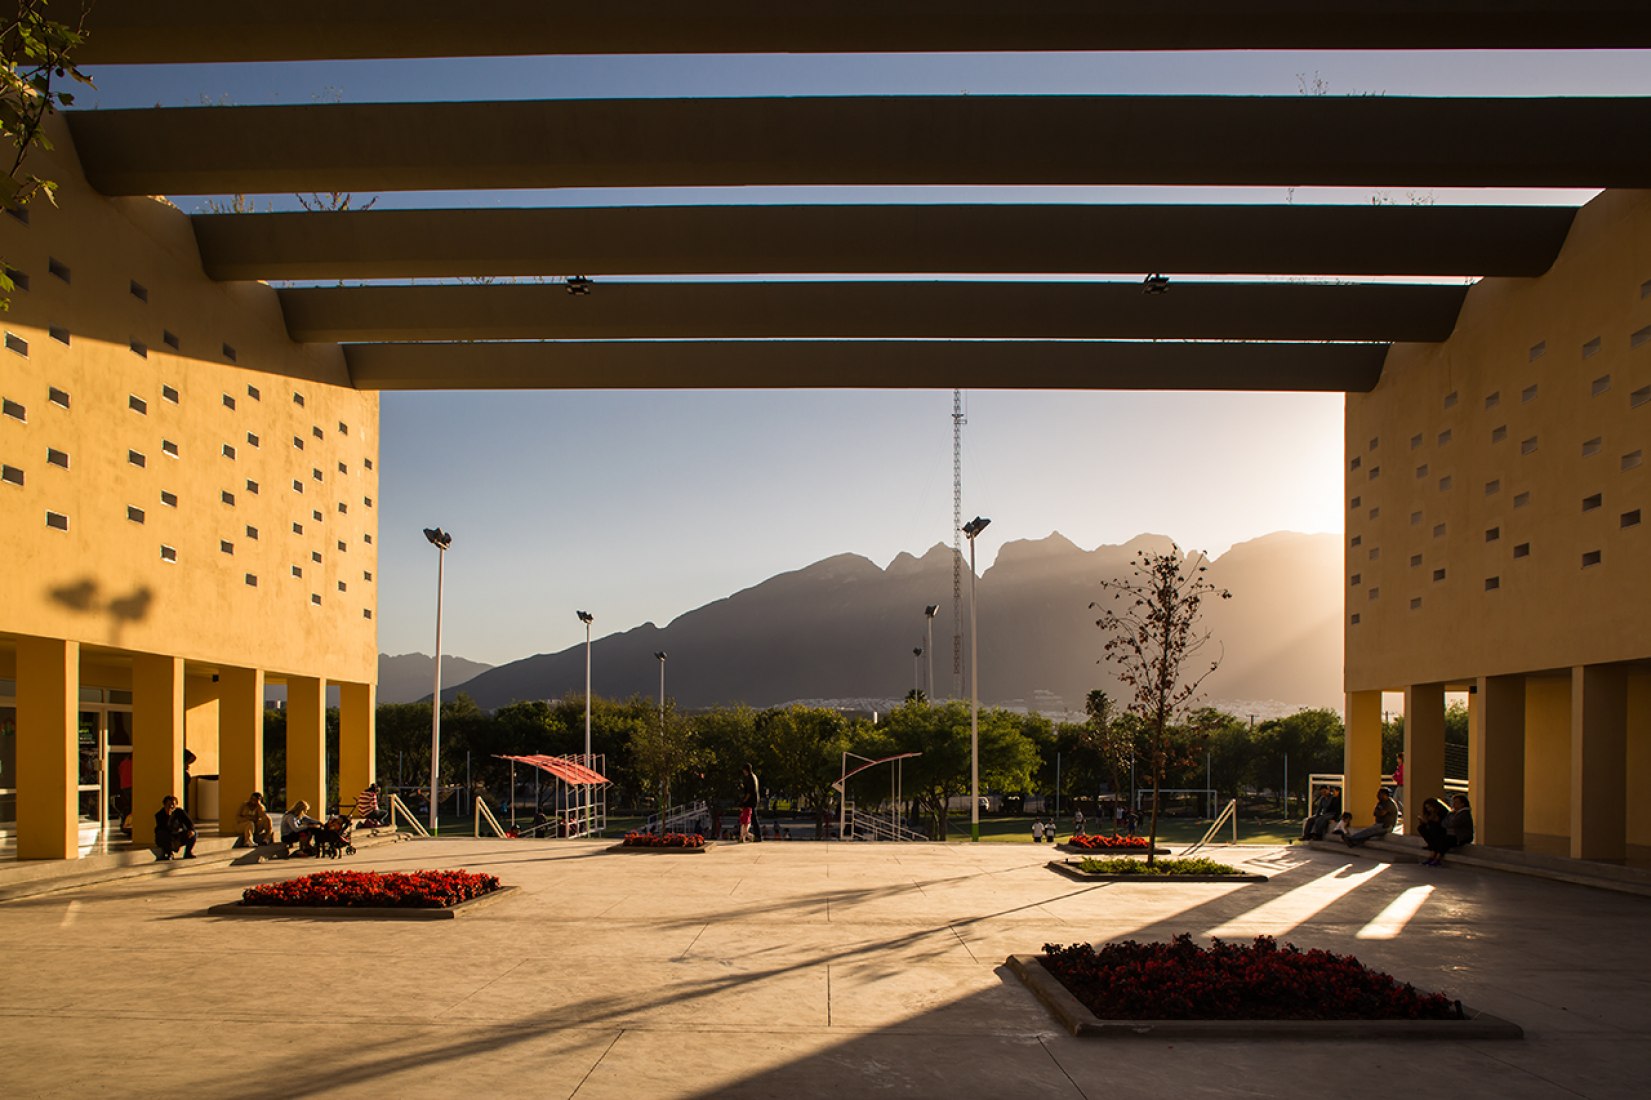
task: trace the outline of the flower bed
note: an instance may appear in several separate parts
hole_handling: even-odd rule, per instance
[[[690,834],[668,833],[661,835],[649,833],[633,833],[627,833],[623,841],[623,847],[644,848],[660,848],[697,849],[706,847],[704,837],[700,834]]]
[[[1158,876],[1173,876],[1240,875],[1244,873],[1235,867],[1202,857],[1173,859],[1158,859],[1152,862],[1124,857],[1092,858],[1080,859],[1076,865],[1079,870],[1092,874]]]
[[[405,873],[385,872],[328,871],[248,888],[243,892],[241,905],[262,907],[446,909],[502,889],[497,876],[469,872],[436,870]]]
[[[1074,835],[1065,842],[1070,847],[1086,851],[1147,851],[1149,844],[1148,838],[1139,836],[1123,836],[1116,834],[1105,836],[1095,835]]]
[[[1426,993],[1359,962],[1356,958],[1318,950],[1302,951],[1289,943],[1280,948],[1271,937],[1262,936],[1246,947],[1217,940],[1207,949],[1194,944],[1187,933],[1170,943],[1125,941],[1096,949],[1087,944],[1045,945],[1042,965],[1088,1010],[1102,1020],[1270,1020],[1291,1021],[1358,1020],[1465,1020],[1461,1004],[1440,993]]]

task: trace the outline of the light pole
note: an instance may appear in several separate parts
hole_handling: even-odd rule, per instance
[[[438,582],[435,630],[434,686],[432,704],[431,786],[428,814],[428,827],[432,837],[438,833],[437,810],[439,798],[439,772],[440,726],[442,597],[443,593],[445,552],[451,546],[452,536],[438,528],[423,530],[426,539],[438,549]]]
[[[667,652],[657,651],[653,654],[659,663],[660,684],[659,689],[659,709],[661,740],[661,762],[663,771],[666,742],[665,684]],[[668,810],[663,775],[660,796],[659,819],[661,835],[665,832],[665,816]]]
[[[971,840],[977,843],[980,839],[979,818],[978,715],[979,704],[978,673],[977,606],[975,556],[976,537],[990,524],[991,520],[978,516],[963,527],[963,532],[969,541],[970,567],[970,679],[971,701]]]
[[[926,638],[925,651],[928,655],[927,672],[927,685],[928,699],[932,704],[934,697],[933,659],[933,621],[939,609],[939,605],[926,605],[924,611],[926,622]]]
[[[586,635],[585,733],[584,751],[586,768],[593,766],[591,728],[591,667],[591,631],[594,615],[579,609],[576,614],[585,627]],[[590,808],[592,789],[587,785],[582,788],[583,800],[582,808],[586,834],[590,832],[591,821]]]
[[[925,651],[922,647],[914,647],[912,651],[914,659],[914,699],[920,697],[922,690],[921,667],[919,662]]]

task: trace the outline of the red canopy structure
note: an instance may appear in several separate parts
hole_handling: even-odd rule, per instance
[[[562,757],[543,755],[500,755],[495,758],[531,765],[551,774],[563,782],[577,786],[595,786],[611,782],[598,772]]]

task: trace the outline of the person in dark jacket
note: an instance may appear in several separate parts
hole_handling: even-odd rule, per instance
[[[1444,820],[1437,847],[1430,843],[1428,847],[1436,853],[1425,863],[1432,866],[1441,866],[1450,850],[1460,848],[1472,843],[1474,838],[1474,826],[1469,802],[1465,795],[1457,794],[1452,799],[1452,810]]]
[[[183,859],[196,859],[193,851],[197,837],[196,830],[191,819],[179,805],[176,796],[168,795],[163,800],[162,807],[155,815],[156,829],[155,845],[158,850],[158,860],[165,861],[171,860],[179,849],[184,851]]]
[[[760,796],[760,787],[751,765],[748,763],[742,766],[741,785],[741,796],[739,818],[739,842],[751,841],[751,828]]]

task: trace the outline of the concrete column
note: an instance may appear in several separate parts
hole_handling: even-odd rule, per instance
[[[1355,825],[1364,826],[1373,822],[1372,810],[1377,800],[1377,790],[1380,785],[1382,720],[1380,690],[1348,693],[1344,762],[1343,809],[1353,814]]]
[[[1470,790],[1478,843],[1519,847],[1524,841],[1525,707],[1525,681],[1519,676],[1479,677],[1475,694],[1470,697]]]
[[[225,667],[220,670],[218,686],[220,791],[219,835],[233,835],[237,832],[236,812],[252,791],[263,791],[263,717],[265,676],[263,670]]]
[[[133,750],[132,761],[133,797],[132,821],[133,841],[147,847],[154,843],[154,814],[167,794],[183,798],[184,702],[184,662],[179,658],[140,653],[133,660]]]
[[[1624,669],[1612,665],[1575,666],[1572,671],[1571,698],[1571,857],[1578,859],[1616,860],[1626,857],[1627,677]]]
[[[1444,775],[1444,685],[1440,683],[1409,685],[1405,691],[1404,753],[1405,757],[1403,807],[1408,822],[1406,832],[1414,832],[1421,805],[1426,798],[1442,796]]]
[[[79,856],[78,807],[79,756],[78,745],[79,643],[71,641],[26,637],[17,640],[17,729],[16,768],[17,858],[22,859],[75,859]]]
[[[311,816],[324,819],[327,808],[325,733],[325,709],[326,681],[320,678],[304,677],[288,677],[287,684],[286,764],[286,796],[288,809],[301,800],[308,802]]]
[[[353,799],[375,779],[376,736],[375,691],[374,684],[344,683],[340,685],[340,734],[339,749],[340,801],[347,805],[353,805]]]

